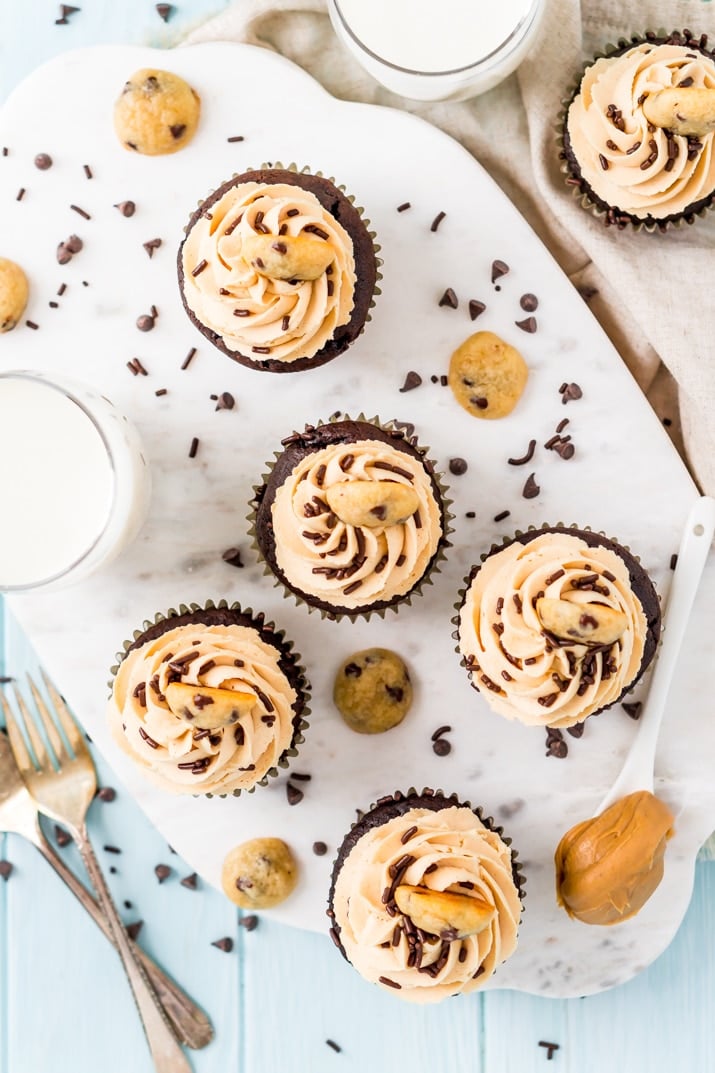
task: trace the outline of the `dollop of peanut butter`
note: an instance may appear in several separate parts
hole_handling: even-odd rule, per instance
[[[674,818],[663,802],[647,791],[639,791],[623,797],[597,816],[574,826],[561,839],[555,854],[557,903],[572,917],[586,924],[612,925],[628,919],[638,913],[659,885],[663,875],[666,843],[673,833]]]

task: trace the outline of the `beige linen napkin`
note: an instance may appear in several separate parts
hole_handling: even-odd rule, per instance
[[[244,41],[274,49],[306,69],[337,97],[400,107],[423,117],[461,141],[492,175],[531,224],[589,303],[671,435],[703,490],[715,495],[715,212],[693,225],[660,236],[609,230],[582,210],[561,176],[554,132],[562,101],[580,71],[582,63],[607,43],[649,29],[689,27],[694,33],[708,33],[715,47],[715,4],[702,0],[643,0],[636,9],[615,0],[549,0],[540,38],[519,71],[489,93],[469,101],[426,104],[404,100],[379,86],[351,57],[333,34],[324,0],[241,0],[191,33],[186,43],[214,40]]]

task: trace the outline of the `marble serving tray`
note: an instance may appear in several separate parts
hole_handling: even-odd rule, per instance
[[[578,996],[620,984],[653,960],[671,940],[690,900],[696,851],[715,826],[712,624],[715,563],[709,564],[684,645],[657,756],[657,790],[678,818],[662,886],[636,920],[606,931],[572,922],[555,905],[552,857],[563,830],[592,813],[619,769],[636,727],[620,707],[589,722],[564,761],[546,756],[544,732],[510,724],[490,712],[457,663],[450,619],[467,568],[492,542],[534,523],[576,522],[616,536],[638,554],[665,596],[669,582],[669,562],[696,489],[658,421],[587,307],[507,198],[465,150],[439,131],[403,112],[337,101],[297,67],[266,50],[215,43],[168,52],[114,46],[70,53],[40,69],[14,92],[0,117],[0,253],[23,264],[33,289],[26,315],[39,329],[22,326],[0,340],[0,369],[31,367],[70,373],[102,389],[139,427],[152,468],[154,489],[150,518],[135,545],[105,571],[71,590],[11,599],[10,606],[87,730],[166,838],[207,881],[218,885],[223,856],[236,843],[257,835],[280,835],[292,845],[302,866],[299,890],[273,915],[296,926],[322,931],[332,855],[359,809],[397,788],[436,786],[486,808],[511,834],[529,880],[519,950],[489,984],[553,996]],[[198,200],[235,172],[276,160],[311,166],[347,185],[377,231],[384,259],[382,291],[364,335],[346,354],[315,372],[278,376],[243,369],[209,346],[186,319],[176,284],[175,257],[183,227]],[[443,471],[455,455],[468,460],[467,474],[448,478],[456,517],[449,559],[421,598],[382,619],[335,624],[283,598],[250,549],[245,518],[252,487],[285,434],[340,410],[411,422]],[[150,787],[110,740],[104,720],[108,671],[123,640],[157,610],[210,598],[236,600],[265,611],[298,643],[313,687],[311,726],[293,770],[311,775],[301,804],[288,805],[285,774],[254,794],[222,800],[174,798]],[[190,146],[174,156],[150,158],[130,154],[120,147],[112,129],[112,103],[129,75],[144,65],[167,68],[184,76],[203,98],[200,130]],[[345,728],[331,702],[333,674],[346,654],[371,644],[395,648],[408,660],[417,690],[414,707],[401,726],[380,737],[362,737]],[[531,370],[527,390],[512,416],[490,423],[469,417],[440,383],[453,349],[476,328],[494,330],[521,350]],[[577,451],[569,462],[542,447],[565,416]],[[76,232],[85,248],[64,268],[56,264],[55,247]],[[537,332],[519,330],[524,292],[538,295]],[[436,757],[429,737],[442,723],[452,726],[450,755]],[[134,322],[154,304],[160,311],[154,331],[143,335]],[[529,466],[509,466],[533,437],[539,445]],[[563,406],[559,386],[575,380],[584,397]],[[210,394],[233,393],[237,408],[217,412]],[[245,569],[222,562],[223,550],[240,546]],[[418,390],[399,392],[409,369],[422,375]],[[125,219],[113,205],[131,198],[138,204],[134,217]],[[531,471],[542,491],[528,501],[521,492]],[[447,286],[460,298],[457,310],[437,305]],[[488,307],[475,325],[467,313],[469,298]],[[32,163],[37,152],[49,153],[55,163],[42,173]],[[492,260],[505,260],[511,270],[493,285]],[[138,356],[149,375],[132,376],[126,362]],[[328,857],[313,856],[314,840],[328,842]],[[142,245],[157,237],[161,243],[150,258]],[[187,457],[193,436],[201,441],[195,459]],[[619,236],[648,248],[652,238]],[[181,366],[191,347],[198,349],[188,369]]]

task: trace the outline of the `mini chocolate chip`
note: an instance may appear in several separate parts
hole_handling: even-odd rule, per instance
[[[358,664],[352,662],[345,665],[344,672],[345,676],[352,677],[360,677],[362,673],[362,670]]]
[[[172,137],[176,140],[182,137],[185,132],[186,128],[186,124],[174,124],[169,127]]]
[[[304,792],[297,787],[296,787],[289,782],[286,785],[286,793],[288,804],[292,806],[296,805],[302,801],[304,797]]]
[[[535,311],[538,307],[538,299],[533,293],[524,293],[520,299],[520,305],[523,310],[530,313]]]
[[[214,941],[210,944],[223,952],[232,952],[235,943],[231,937],[224,937]]]
[[[442,737],[435,740],[432,747],[435,754],[441,757],[448,755],[451,751],[452,747],[449,741],[445,738]]]
[[[155,6],[156,11],[160,18],[166,23],[173,12],[173,6],[167,3],[157,3]]]
[[[259,917],[254,914],[248,914],[239,918],[239,925],[249,932],[255,930],[259,923]]]
[[[581,387],[576,383],[570,383],[565,385],[562,391],[560,392],[562,397],[562,403],[565,404],[569,401],[581,399],[583,394]]]
[[[449,460],[448,466],[450,472],[454,475],[460,476],[467,472],[468,468],[468,464],[464,458],[456,457]]]
[[[244,565],[242,561],[240,549],[236,547],[232,547],[222,552],[222,559],[229,565],[239,568],[243,568]]]
[[[188,889],[192,890],[196,890],[197,888],[198,877],[196,873],[193,873],[185,877],[180,880],[181,885]]]
[[[416,371],[410,370],[406,375],[403,385],[399,390],[401,394],[412,390],[418,387],[422,384],[422,378]]]
[[[473,300],[469,300],[468,307],[470,319],[473,321],[486,310],[486,304],[480,301],[472,299]]]
[[[145,314],[138,317],[136,323],[136,327],[143,332],[147,332],[153,329],[155,325],[154,317],[148,314]]]
[[[137,938],[143,926],[144,921],[140,920],[125,926],[127,934],[132,941],[136,941]]]
[[[136,210],[136,204],[132,200],[128,200],[115,204],[114,207],[118,209],[122,215],[127,218],[133,216]]]
[[[155,867],[154,871],[159,883],[162,883],[170,876],[172,869],[168,866],[164,864],[159,864]]]
[[[71,835],[63,828],[58,825],[54,826],[55,839],[58,846],[62,848],[71,843],[72,839]]]
[[[495,260],[492,262],[491,275],[491,281],[493,285],[498,279],[507,274],[510,270],[508,264],[501,260]]]
[[[444,292],[438,303],[439,307],[448,307],[454,309],[458,309],[459,301],[454,289],[448,287]]]
[[[529,316],[523,320],[515,322],[516,326],[528,334],[534,334],[537,330],[537,322],[535,317]]]
[[[235,397],[229,392],[222,392],[218,397],[215,409],[216,411],[223,410],[232,410],[235,406]]]
[[[51,167],[53,162],[51,156],[46,153],[38,153],[34,159],[34,163],[37,168],[42,171],[47,170]]]
[[[537,497],[540,493],[540,487],[536,482],[534,473],[531,473],[527,479],[523,488],[522,494],[525,499],[531,499]]]
[[[0,860],[0,878],[7,882],[14,868],[13,864],[6,860]]]
[[[116,796],[116,790],[113,788],[108,786],[100,789],[97,794],[97,797],[104,802],[111,802],[115,800]]]
[[[636,720],[640,718],[642,706],[642,702],[622,702],[622,706],[624,710],[631,719]]]
[[[326,843],[322,841],[315,841],[312,847],[313,853],[317,856],[324,856],[327,852],[328,848]]]

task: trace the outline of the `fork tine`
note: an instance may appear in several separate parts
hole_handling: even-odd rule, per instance
[[[58,719],[76,756],[89,755],[89,751],[87,748],[81,732],[64,700],[46,673],[42,670],[41,675]]]
[[[25,728],[37,762],[36,766],[38,770],[46,769],[53,766],[46,747],[38,730],[37,724],[16,684],[13,685],[16,703],[25,724]]]
[[[19,770],[22,776],[34,774],[35,770],[34,764],[27,749],[24,738],[10,707],[4,691],[0,690],[0,703],[2,707],[11,748]]]
[[[28,672],[27,677],[28,684],[51,746],[55,753],[60,765],[70,759],[69,754],[44,700]]]

